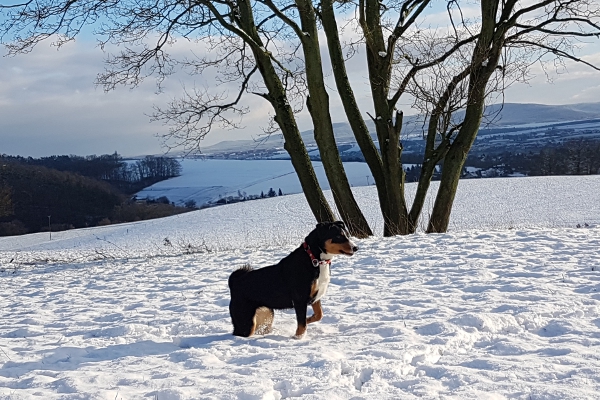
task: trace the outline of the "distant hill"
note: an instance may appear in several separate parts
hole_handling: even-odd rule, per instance
[[[51,230],[54,232],[63,230],[162,217],[190,211],[194,203],[187,203],[185,208],[172,205],[169,199],[143,200],[133,201],[120,190],[134,190],[180,174],[181,166],[176,160],[162,157],[146,157],[135,162],[125,163],[117,153],[111,155],[93,156],[53,156],[36,159],[30,157],[10,156],[0,154],[0,237]]]
[[[53,231],[97,225],[99,221],[113,212],[114,208],[123,201],[123,196],[114,188],[107,183],[74,173],[60,171],[40,166],[28,165],[13,161],[3,161],[0,167],[0,187],[5,192],[4,201],[4,211],[0,217],[0,236],[6,236],[41,231],[51,226]]]
[[[545,123],[575,121],[600,118],[600,102],[595,103],[587,103],[564,105],[521,104],[519,103],[507,103],[503,105],[492,105],[487,107],[486,114],[496,114],[500,110],[498,117],[493,124],[499,126],[522,125],[536,123]]]
[[[530,135],[533,127],[537,133],[537,139],[532,142],[536,145],[550,141],[561,141],[571,133],[576,135],[581,129],[564,124],[568,123],[577,122],[580,128],[585,129],[588,138],[591,130],[596,132],[600,138],[600,102],[563,105],[551,105],[510,103],[490,105],[486,109],[486,117],[482,125],[480,135],[474,149],[476,151],[478,145],[483,145],[484,136],[510,133],[515,144],[522,141],[517,140],[521,133],[525,135]],[[275,134],[260,140],[225,141],[203,148],[203,153],[208,156],[225,156],[235,158],[287,158],[283,146],[284,142],[281,134]],[[422,140],[423,122],[419,116],[406,116],[403,134],[405,152],[419,152]],[[346,149],[357,150],[352,148],[355,142],[352,131],[348,123],[344,122],[334,123],[334,129],[338,145],[345,145]],[[316,150],[312,129],[301,133],[309,152]],[[373,122],[368,118],[367,123],[374,139],[376,140]],[[540,137],[539,131],[548,132],[552,130],[555,136]],[[505,140],[500,143],[491,142],[493,148],[496,144],[510,147],[510,143]],[[491,151],[489,139],[485,146],[487,151]]]
[[[488,118],[484,121],[467,161],[462,178],[479,178],[505,176],[600,174],[600,103],[591,103],[555,106],[535,104],[507,104],[487,107]],[[272,161],[289,159],[281,134],[276,134],[259,141],[247,140],[222,142],[204,149],[205,157],[210,161],[185,160],[184,176],[159,183],[137,194],[139,198],[165,196],[181,205],[192,198],[199,205],[216,204],[220,201],[231,202],[267,191],[271,188],[282,189],[285,194],[299,192],[299,184],[289,161]],[[334,123],[337,146],[352,186],[370,185],[374,180],[365,162],[362,155],[348,123]],[[423,122],[419,122],[419,116],[406,116],[402,137],[403,150],[402,159],[408,183],[419,179],[425,141],[422,134]],[[314,139],[312,131],[303,131],[302,135],[323,188],[327,190],[328,186]],[[372,121],[367,122],[376,145],[377,141]],[[249,162],[243,160],[266,160]]]

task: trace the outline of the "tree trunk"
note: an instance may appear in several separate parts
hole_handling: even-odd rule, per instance
[[[420,216],[422,212],[430,185],[438,160],[431,159],[426,161],[422,164],[420,176],[412,206],[409,215],[409,227],[410,233],[415,233],[417,228]]]
[[[397,112],[395,122],[393,119],[393,115],[387,104],[387,90],[381,82],[387,74],[384,67],[378,59],[379,55],[367,50],[367,54],[375,114],[374,120],[380,148],[384,178],[387,209],[388,214],[384,219],[384,236],[402,235],[410,233],[408,226],[407,210],[404,193],[404,174],[400,160],[402,149],[399,141],[402,122],[402,114]]]
[[[370,236],[372,232],[354,197],[343,166],[336,143],[330,114],[329,97],[325,88],[317,29],[315,12],[311,0],[296,0],[300,16],[302,31],[301,38],[306,67],[306,72],[309,95],[307,99],[307,106],[313,122],[315,140],[318,146],[324,168],[340,215],[352,235],[362,238]]]
[[[426,233],[442,233],[447,231],[451,212],[461,174],[468,154],[476,137],[480,125],[484,107],[482,98],[480,103],[467,107],[464,123],[464,127],[446,155],[442,169],[442,174],[440,184]]]
[[[240,1],[239,4],[241,29],[260,47],[251,46],[257,65],[268,91],[266,98],[272,105],[275,111],[275,120],[278,124],[285,140],[284,146],[289,155],[302,187],[305,196],[313,214],[318,222],[335,221],[335,216],[323,194],[299,131],[292,109],[287,100],[285,89],[272,63],[271,59],[267,53],[257,33],[250,1]]]
[[[462,169],[471,145],[457,146],[453,145],[451,149],[444,160],[441,179],[433,210],[427,228],[427,233],[442,233],[447,231],[449,224],[450,216]]]
[[[402,124],[402,114],[397,112],[394,120],[394,110],[390,108],[388,98],[392,68],[393,48],[386,50],[386,43],[383,37],[380,12],[380,3],[376,0],[366,0],[364,14],[360,16],[367,49],[367,58],[370,86],[375,113],[374,119],[381,155],[387,201],[387,217],[384,216],[384,236],[402,235],[410,233],[408,222],[408,211],[406,205],[404,190],[404,173],[400,160],[402,149],[399,141]]]
[[[294,168],[301,184],[302,189],[312,212],[318,222],[323,222],[334,221],[336,218],[327,201],[321,189],[310,159],[294,119],[293,110],[287,105],[277,110],[275,118],[282,130],[285,140],[284,147],[290,156]]]
[[[382,161],[378,151],[371,138],[370,133],[359,108],[345,68],[345,63],[336,20],[332,0],[323,0],[321,4],[321,19],[328,43],[328,48],[336,84],[345,112],[352,130],[367,164],[373,176],[377,191],[381,211],[385,222],[391,219]]]
[[[505,32],[495,32],[498,7],[498,0],[481,2],[482,22],[479,39],[476,44],[471,61],[467,106],[463,123],[444,160],[440,184],[426,233],[441,233],[447,231],[453,204],[461,173],[470,150],[478,132],[483,114],[486,89],[487,84],[498,62],[503,46]]]
[[[376,107],[376,118],[375,123],[378,136],[384,172],[389,215],[384,219],[384,236],[405,235],[410,233],[408,222],[408,213],[405,199],[404,186],[404,179],[405,175],[401,165],[400,160],[402,149],[399,142],[401,123],[401,114],[397,115],[395,125],[392,121],[391,113],[385,108]]]

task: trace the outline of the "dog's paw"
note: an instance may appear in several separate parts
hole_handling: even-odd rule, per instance
[[[303,334],[297,334],[291,337],[294,339],[297,340],[301,340],[305,338],[306,337],[306,333],[301,333]]]

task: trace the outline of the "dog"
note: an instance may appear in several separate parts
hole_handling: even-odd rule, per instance
[[[343,221],[319,223],[308,235],[303,244],[276,264],[255,270],[247,265],[233,272],[228,281],[231,297],[229,309],[233,325],[233,336],[249,337],[255,334],[266,334],[271,332],[274,315],[274,310],[294,308],[297,320],[297,327],[294,337],[299,339],[305,335],[307,324],[321,320],[323,315],[320,299],[325,295],[330,279],[330,262],[333,257],[340,254],[352,256],[359,248],[351,241]],[[312,305],[313,315],[307,319],[307,305]]]

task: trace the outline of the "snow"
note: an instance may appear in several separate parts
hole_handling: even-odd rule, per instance
[[[470,167],[469,166],[465,167],[465,170],[469,173],[476,173],[476,172],[481,170],[481,168],[474,167]]]
[[[199,205],[218,200],[220,197],[237,196],[238,192],[254,195],[266,194],[271,187],[277,192],[279,188],[286,194],[302,192],[302,188],[290,160],[218,160],[185,159],[181,161],[182,167],[182,176],[159,182],[137,193],[137,197],[141,199],[148,197],[155,198],[166,196],[169,200],[178,204],[183,204],[189,200],[194,200]],[[351,162],[343,164],[350,183],[355,186],[364,186],[374,181],[367,164],[358,162]],[[321,162],[313,162],[316,175],[323,189],[329,189],[329,185]]]
[[[295,317],[292,310],[276,312],[273,333],[251,338],[232,337],[229,317],[227,276],[247,262],[256,267],[272,264],[297,247],[314,224],[301,194],[234,204],[151,221],[54,233],[50,242],[46,233],[0,239],[0,306],[4,313],[0,330],[0,399],[329,399],[597,399],[600,388],[600,176],[462,180],[449,233],[358,240],[359,251],[352,257],[339,257],[332,260],[330,284],[323,302],[324,318],[308,327],[306,338],[294,341]],[[371,187],[354,188],[357,198],[378,233],[381,229],[375,190]]]
[[[598,128],[598,122],[591,122],[588,124],[582,123],[582,119],[578,119],[576,120],[557,121],[539,122],[522,124],[510,125],[500,125],[504,129],[532,128],[544,128],[548,129],[553,127],[563,129],[574,129],[579,127],[588,128]]]

